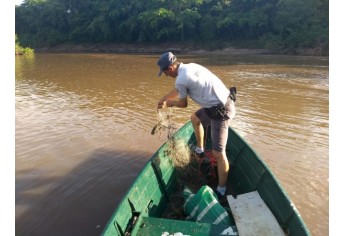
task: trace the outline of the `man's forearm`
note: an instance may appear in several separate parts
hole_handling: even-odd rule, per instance
[[[171,107],[175,106],[176,107],[183,108],[187,107],[188,103],[187,104],[187,99],[182,99],[178,100],[167,100],[166,103],[167,107]]]
[[[166,101],[170,99],[172,99],[178,96],[178,92],[176,88],[175,88],[172,90],[161,99],[161,101]]]

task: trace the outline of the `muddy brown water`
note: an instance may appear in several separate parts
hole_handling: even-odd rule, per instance
[[[157,120],[156,107],[157,101],[174,86],[174,78],[157,77],[158,69],[155,63],[159,55],[79,54],[37,54],[32,57],[17,56],[15,60],[15,199],[16,235],[99,235],[119,202],[148,159],[165,140],[165,135],[151,135],[151,131]],[[293,201],[313,235],[328,235],[329,225],[329,153],[329,74],[328,57],[317,57],[262,55],[177,55],[181,61],[199,63],[209,68],[229,86],[236,86],[238,91],[237,114],[231,125],[256,151],[266,162]],[[198,106],[190,100],[187,109],[174,109],[174,122],[180,125],[188,121],[191,114]]]

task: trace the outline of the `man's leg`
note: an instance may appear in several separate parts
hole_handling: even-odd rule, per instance
[[[218,185],[217,190],[223,197],[226,192],[226,187],[227,179],[229,171],[229,163],[228,159],[226,155],[226,148],[228,137],[228,125],[230,121],[228,120],[212,120],[211,124],[212,148],[212,153],[214,157],[215,157],[217,161],[218,179]]]
[[[228,139],[228,131],[229,125],[231,121],[234,117],[236,113],[235,104],[229,97],[225,106],[226,113],[229,119],[227,120],[212,120],[211,124],[212,144],[212,152],[217,161],[218,178],[219,180],[217,190],[221,195],[225,195],[227,179],[230,167],[230,164],[226,155],[226,147]]]
[[[200,119],[197,117],[195,113],[193,113],[191,117],[191,120],[195,134],[197,143],[197,147],[198,147],[203,150],[204,150],[204,129]]]
[[[218,182],[218,186],[222,188],[227,186],[226,185],[227,179],[229,171],[229,162],[226,155],[225,151],[220,152],[215,150],[212,150],[212,153],[215,158],[216,158],[217,162],[218,177],[219,181]]]

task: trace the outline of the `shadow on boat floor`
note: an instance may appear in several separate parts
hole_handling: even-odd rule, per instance
[[[178,220],[184,220],[188,215],[184,213],[184,208],[183,208],[185,201],[183,194],[184,187],[188,187],[195,194],[202,186],[207,185],[213,189],[217,189],[218,182],[217,167],[213,167],[213,172],[211,171],[207,176],[203,175],[194,176],[188,179],[188,181],[184,180],[179,183],[177,188],[174,194],[170,198],[170,203],[163,214],[162,218]],[[225,197],[220,203],[227,212],[231,215],[230,207]],[[236,196],[234,189],[228,181],[227,184],[227,195],[231,195]]]

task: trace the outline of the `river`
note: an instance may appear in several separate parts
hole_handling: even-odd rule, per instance
[[[151,130],[157,121],[156,105],[159,99],[174,86],[174,79],[165,76],[157,77],[158,69],[156,62],[160,55],[112,54],[37,54],[31,57],[19,56],[15,57],[15,199],[16,235],[99,235],[122,197],[146,162],[165,140],[163,135],[151,135]],[[284,56],[259,54],[255,55],[200,54],[176,55],[183,63],[194,62],[204,65],[220,77],[226,85],[237,87],[237,114],[231,125],[256,151],[264,160],[287,192],[313,235],[328,235],[329,226],[329,57]],[[188,109],[174,108],[174,122],[180,125],[187,122],[192,112],[199,107],[190,100]]]

